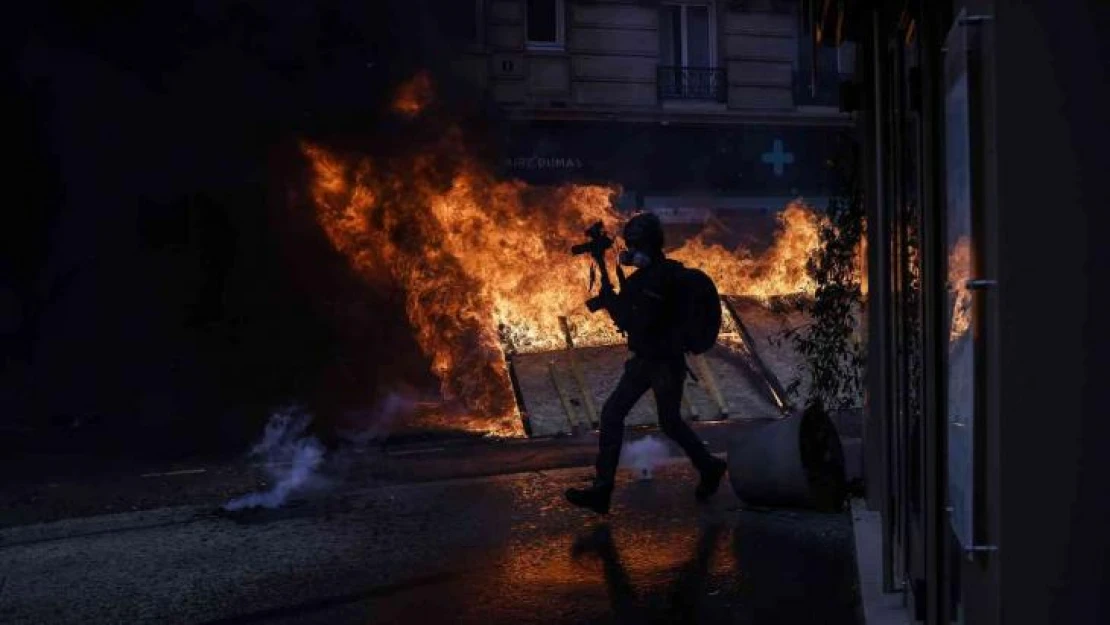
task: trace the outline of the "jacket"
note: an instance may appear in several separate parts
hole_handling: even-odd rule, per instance
[[[653,360],[669,360],[683,358],[684,351],[679,327],[677,299],[678,295],[675,277],[682,268],[681,263],[664,257],[653,262],[647,267],[637,270],[630,275],[620,293],[611,295],[605,305],[607,311],[619,329],[627,335],[630,351],[637,356]]]

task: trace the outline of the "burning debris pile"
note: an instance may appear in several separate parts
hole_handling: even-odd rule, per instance
[[[615,232],[623,218],[612,204],[618,188],[586,185],[539,187],[500,179],[471,153],[458,128],[448,128],[417,150],[387,158],[341,154],[314,143],[302,146],[313,172],[313,195],[318,221],[333,245],[370,283],[401,285],[406,294],[406,311],[419,345],[429,358],[445,399],[459,400],[469,415],[458,419],[457,426],[498,435],[520,435],[522,430],[505,362],[505,351],[534,352],[558,349],[565,344],[559,317],[569,318],[578,345],[605,345],[623,341],[605,315],[589,315],[582,304],[589,296],[589,270],[586,260],[570,256],[567,250],[581,239],[583,227],[597,220]],[[818,243],[819,216],[799,203],[785,207],[777,240],[760,256],[711,244],[701,235],[670,252],[676,259],[705,270],[725,293],[764,297],[813,291],[804,264]],[[433,97],[431,82],[423,75],[399,90],[394,112],[406,119],[418,118]]]
[[[802,203],[791,203],[779,216],[780,226],[774,243],[763,253],[756,256],[742,249],[730,251],[719,245],[705,243],[704,234],[688,240],[679,248],[669,252],[670,256],[688,265],[699,267],[713,278],[720,292],[724,294],[749,296],[764,300],[776,296],[812,293],[815,286],[807,272],[806,264],[811,254],[819,245],[819,215]]]

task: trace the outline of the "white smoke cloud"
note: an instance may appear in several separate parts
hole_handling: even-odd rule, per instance
[[[297,408],[289,408],[276,412],[267,423],[262,438],[250,451],[250,457],[262,461],[271,485],[268,490],[247,494],[229,501],[224,507],[228,512],[257,507],[279,508],[292,496],[322,489],[343,478],[356,460],[354,454],[361,454],[370,443],[387,437],[395,420],[415,408],[416,402],[411,396],[400,393],[390,393],[380,400],[373,408],[362,413],[348,415],[354,429],[341,433],[347,446],[328,455],[323,444],[316,437],[304,435],[313,417]]]
[[[621,465],[632,471],[636,478],[642,480],[648,480],[652,479],[654,468],[663,463],[669,456],[669,452],[665,443],[654,437],[649,435],[625,445],[621,455]]]
[[[276,508],[282,505],[290,496],[322,486],[324,481],[316,474],[324,461],[325,448],[315,437],[303,435],[312,418],[296,408],[288,408],[274,414],[266,425],[262,440],[253,447],[250,453],[251,457],[262,459],[271,484],[270,489],[266,491],[251,493],[229,501],[224,507],[228,512],[257,507]]]

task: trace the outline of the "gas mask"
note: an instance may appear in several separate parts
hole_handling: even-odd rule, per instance
[[[651,264],[651,257],[640,251],[631,248],[621,251],[618,259],[621,265],[628,266],[633,266],[641,270]]]

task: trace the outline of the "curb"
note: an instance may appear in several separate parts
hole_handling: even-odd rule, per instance
[[[905,604],[905,597],[903,593],[883,593],[882,588],[882,526],[880,512],[868,510],[863,499],[853,499],[851,503],[851,515],[853,527],[857,571],[864,625],[911,625],[909,609]]]

